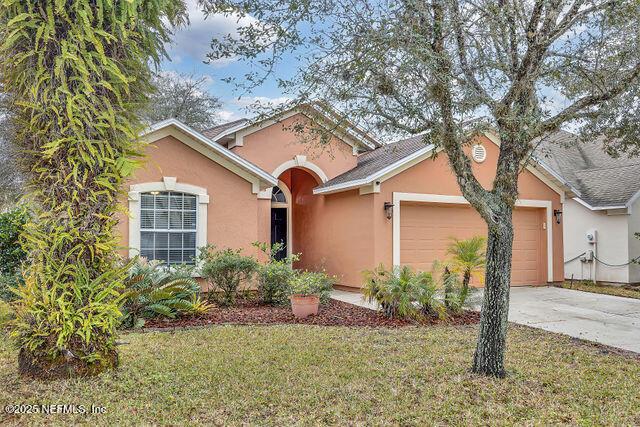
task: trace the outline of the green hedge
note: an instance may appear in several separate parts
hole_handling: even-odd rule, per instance
[[[21,264],[26,258],[26,254],[19,243],[19,237],[29,217],[28,211],[23,207],[19,207],[7,212],[0,214],[0,274],[5,275],[13,275],[18,273]]]

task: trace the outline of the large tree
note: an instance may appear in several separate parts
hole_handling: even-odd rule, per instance
[[[221,106],[220,100],[208,92],[207,87],[209,80],[204,76],[198,77],[192,74],[178,74],[167,72],[162,72],[155,75],[152,82],[155,89],[151,95],[150,101],[142,111],[142,118],[148,122],[152,123],[171,118],[175,118],[198,130],[204,130],[217,125],[217,114]]]
[[[238,57],[256,62],[244,79],[249,85],[262,82],[279,61],[300,65],[295,78],[279,80],[282,89],[296,95],[298,101],[321,99],[342,109],[347,118],[376,130],[424,135],[424,140],[442,147],[464,196],[488,224],[486,283],[473,372],[494,376],[505,376],[504,364],[513,238],[512,214],[518,194],[518,176],[538,140],[565,125],[572,125],[586,134],[602,133],[611,138],[610,150],[626,149],[637,144],[639,123],[640,53],[640,3],[636,0],[303,0],[203,0],[206,12],[253,16],[252,24],[238,29],[236,34],[212,41],[211,59]],[[478,131],[494,129],[502,141],[492,188],[484,188],[475,177],[464,148]]]
[[[117,240],[113,230],[117,220],[116,212],[124,181],[137,164],[138,138],[141,125],[136,115],[151,89],[149,64],[160,60],[170,27],[184,19],[185,3],[177,0],[0,0],[0,76],[4,89],[11,99],[15,140],[22,152],[22,163],[27,169],[29,195],[34,214],[24,233],[24,245],[30,254],[16,307],[17,316],[12,333],[19,348],[19,367],[22,373],[47,377],[93,374],[117,364],[114,334],[119,315],[118,302],[124,271],[117,264],[115,252]]]

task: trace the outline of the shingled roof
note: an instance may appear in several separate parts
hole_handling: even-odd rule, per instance
[[[348,182],[355,181],[369,177],[389,166],[395,163],[403,160],[409,156],[425,148],[429,145],[425,139],[424,135],[419,135],[407,139],[384,145],[372,151],[364,153],[358,157],[358,163],[356,167],[322,184],[318,189],[329,187]]]
[[[228,130],[242,124],[247,123],[248,119],[243,118],[237,120],[222,124],[209,129],[203,131],[202,133],[206,136],[211,139],[215,139],[219,135]]]
[[[640,159],[623,156],[616,158],[609,156],[604,149],[605,139],[601,138],[587,143],[581,141],[577,135],[564,131],[559,131],[542,139],[536,152],[537,157],[579,191],[581,199],[592,207],[596,208],[613,207],[624,207],[630,202],[634,195],[640,191]]]

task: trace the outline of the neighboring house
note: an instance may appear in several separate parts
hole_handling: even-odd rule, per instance
[[[121,234],[131,256],[139,254],[171,263],[188,261],[206,242],[220,247],[242,248],[247,253],[256,254],[252,241],[284,242],[288,253],[302,253],[296,268],[325,269],[338,277],[340,286],[361,287],[362,272],[381,264],[388,266],[406,264],[421,270],[430,270],[435,259],[443,259],[451,237],[465,238],[486,233],[486,225],[461,195],[444,153],[434,157],[434,147],[416,137],[383,146],[355,127],[335,124],[332,115],[307,106],[284,113],[276,118],[259,122],[237,121],[199,133],[175,120],[158,123],[146,134],[148,164],[136,172],[129,189],[129,217],[121,220]],[[520,198],[514,213],[515,234],[512,281],[514,285],[537,284],[563,280],[563,225],[555,220],[554,212],[561,210],[567,186],[551,171],[539,164],[526,168],[519,178]],[[469,149],[475,174],[483,185],[489,187],[493,181],[499,141],[493,135],[479,135],[473,147]],[[320,147],[292,131],[309,123],[309,117],[332,130],[333,137]]]
[[[613,158],[605,153],[603,139],[585,143],[580,142],[577,136],[569,132],[561,131],[544,138],[537,151],[537,157],[563,178],[572,187],[576,197],[566,200],[563,210],[564,233],[565,277],[569,278],[617,283],[640,283],[640,265],[632,260],[640,258],[640,241],[634,235],[640,231],[640,159],[624,157]]]

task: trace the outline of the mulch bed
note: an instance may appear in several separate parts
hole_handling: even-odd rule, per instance
[[[291,312],[290,307],[272,307],[249,301],[239,301],[236,307],[228,308],[216,307],[205,315],[197,317],[189,317],[174,319],[151,319],[146,322],[145,329],[183,328],[221,324],[237,324],[241,325],[256,324],[301,324],[331,326],[373,327],[388,327],[393,328],[414,325],[462,325],[475,324],[479,322],[479,313],[471,311],[466,311],[459,315],[445,320],[433,319],[427,319],[421,322],[398,319],[390,319],[375,311],[335,300],[331,300],[327,305],[320,305],[318,315],[302,319],[296,319]]]

